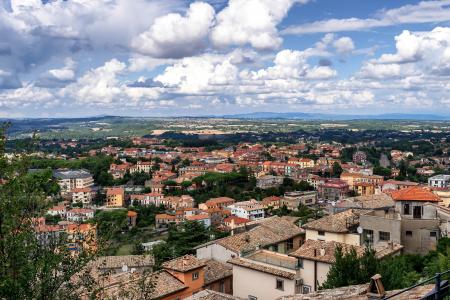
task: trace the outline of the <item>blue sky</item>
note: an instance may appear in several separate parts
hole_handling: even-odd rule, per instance
[[[450,116],[450,0],[437,1],[271,0],[222,0],[200,1],[174,0],[0,0],[0,117],[74,117],[107,114],[137,116],[155,116],[223,114],[264,111],[281,112],[311,112],[353,114],[404,113],[437,113]]]

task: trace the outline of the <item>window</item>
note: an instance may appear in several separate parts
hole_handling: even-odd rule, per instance
[[[304,285],[302,290],[302,294],[309,294],[311,291],[311,287],[307,285]]]
[[[430,233],[430,237],[437,237],[437,232],[435,231],[431,231]]]
[[[284,280],[278,279],[276,279],[276,289],[283,291],[284,289]]]
[[[389,241],[390,239],[390,232],[387,232],[379,231],[379,240],[382,241]]]
[[[272,251],[277,252],[278,252],[278,244],[276,244],[272,246]]]
[[[412,237],[412,231],[406,231],[406,236],[411,237]]]
[[[318,231],[318,235],[323,236],[325,236],[325,232],[323,231]]]
[[[405,205],[404,203],[403,210],[403,214],[408,215],[410,214],[410,204],[406,203]]]
[[[250,295],[248,296],[248,300],[257,300],[257,297]]]
[[[298,259],[297,264],[298,268],[303,268],[303,259]]]
[[[373,230],[364,229],[363,232],[363,242],[367,245],[372,245],[373,243]]]
[[[225,291],[225,284],[223,280],[221,280],[220,283],[219,288],[219,292],[224,293]]]
[[[199,277],[199,272],[196,272],[192,273],[192,280],[197,280]]]
[[[293,249],[294,247],[294,242],[293,238],[291,238],[287,240],[287,250],[289,251]]]
[[[421,219],[422,215],[422,206],[414,206],[413,209],[413,218],[417,219]]]

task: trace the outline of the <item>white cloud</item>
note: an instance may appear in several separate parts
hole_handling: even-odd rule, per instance
[[[336,50],[338,54],[348,54],[353,51],[355,47],[353,41],[350,37],[341,37],[333,42],[333,46]]]
[[[436,1],[423,1],[416,4],[406,5],[398,8],[387,10],[383,10],[377,13],[375,17],[364,19],[357,18],[337,19],[331,19],[291,26],[282,31],[283,34],[298,34],[321,33],[368,30],[372,28],[383,27],[402,24],[425,23],[430,23],[450,21],[450,0],[438,0]]]
[[[206,3],[200,2],[193,2],[190,6],[186,13],[186,17],[176,13],[171,13],[167,15],[157,18],[150,28],[146,31],[142,33],[132,41],[132,47],[142,54],[160,58],[178,58],[188,56],[195,54],[206,46],[206,38],[213,23],[215,13],[213,7]]]
[[[213,29],[211,35],[212,42],[219,47],[234,45],[242,46],[248,44],[257,49],[276,49],[281,45],[282,41],[278,34],[277,26],[286,15],[291,6],[298,1],[292,0],[279,0],[275,3],[271,0],[230,0],[227,7],[217,14],[217,24]]]

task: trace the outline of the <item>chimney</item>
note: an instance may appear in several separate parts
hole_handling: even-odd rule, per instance
[[[381,274],[377,274],[371,277],[369,286],[367,290],[367,298],[370,299],[381,299],[385,297],[386,293],[383,284],[381,280]]]

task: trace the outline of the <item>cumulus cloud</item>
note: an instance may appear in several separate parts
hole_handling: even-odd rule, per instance
[[[331,19],[291,26],[282,31],[283,34],[299,34],[322,33],[350,31],[354,31],[367,30],[373,28],[385,27],[394,25],[420,23],[430,23],[450,21],[450,0],[437,0],[435,1],[423,1],[416,4],[406,5],[398,8],[380,11],[372,18],[362,19],[358,18],[336,19]]]
[[[199,2],[194,2],[189,7],[185,16],[175,13],[171,13],[167,15],[157,18],[149,29],[132,40],[132,47],[142,54],[148,55],[159,58],[179,58],[195,54],[206,46],[206,38],[213,23],[215,12],[213,7],[207,3]]]
[[[53,88],[56,87],[62,87],[72,82],[76,79],[75,67],[76,65],[72,58],[66,58],[64,67],[59,69],[51,69],[46,72],[40,76],[37,80],[35,84],[36,86]]]
[[[217,14],[217,24],[213,29],[211,35],[212,42],[219,47],[234,45],[242,46],[248,44],[257,49],[276,49],[281,45],[282,40],[278,34],[277,26],[287,14],[288,11],[293,4],[301,1],[289,0],[280,0],[275,3],[270,0],[230,0],[227,7]]]
[[[341,37],[333,42],[333,46],[336,50],[338,54],[347,54],[351,53],[354,49],[355,47],[353,41],[350,37]]]

